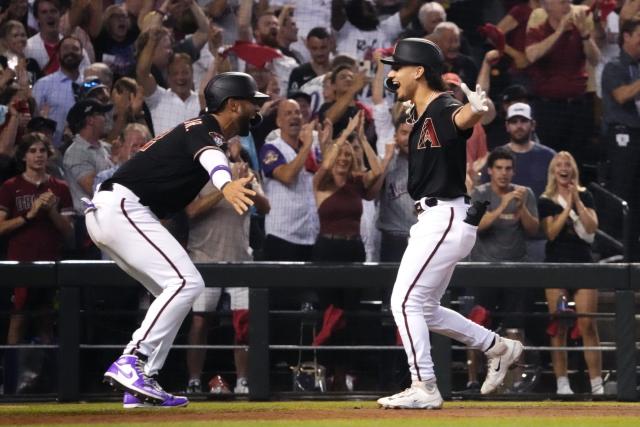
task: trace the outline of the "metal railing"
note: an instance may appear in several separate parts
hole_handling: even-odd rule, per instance
[[[270,396],[270,350],[277,346],[270,345],[269,332],[269,289],[284,288],[375,288],[392,287],[399,266],[394,263],[334,264],[291,263],[231,263],[197,264],[205,283],[215,283],[219,286],[249,286],[249,362],[250,400],[268,400]],[[640,289],[640,264],[602,264],[460,263],[455,270],[449,287],[492,287],[594,289],[611,289],[615,291],[615,311],[617,390],[617,399],[623,401],[637,401],[636,362],[637,358],[634,292]],[[0,262],[0,287],[28,286],[33,287],[59,287],[58,332],[58,352],[59,368],[58,397],[59,401],[78,401],[81,397],[79,387],[80,349],[87,346],[80,343],[81,321],[80,291],[84,288],[102,286],[140,286],[111,261],[63,261],[27,263]],[[451,395],[451,339],[434,334],[432,342],[432,353],[440,390],[445,395]]]

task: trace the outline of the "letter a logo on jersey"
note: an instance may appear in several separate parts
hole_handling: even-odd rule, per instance
[[[418,150],[425,149],[428,147],[433,148],[440,148],[441,146],[438,139],[433,122],[431,118],[427,118],[424,122],[421,130],[420,137],[417,147]]]

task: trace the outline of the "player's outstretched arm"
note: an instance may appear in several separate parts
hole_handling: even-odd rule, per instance
[[[228,182],[222,186],[221,190],[224,197],[233,207],[238,214],[242,214],[248,210],[249,206],[251,206],[255,203],[250,199],[250,196],[255,196],[256,192],[246,187],[253,179],[253,174],[249,175],[249,176]]]

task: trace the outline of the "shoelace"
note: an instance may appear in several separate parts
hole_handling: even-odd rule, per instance
[[[136,369],[138,370],[138,374],[143,378],[144,382],[160,393],[165,395],[170,396],[169,394],[165,392],[159,384],[154,376],[150,376],[146,374],[144,368],[145,362],[139,358],[136,362]]]

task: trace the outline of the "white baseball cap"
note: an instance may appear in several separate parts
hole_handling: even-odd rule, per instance
[[[523,117],[532,121],[531,108],[528,104],[522,103],[515,103],[508,107],[507,114],[507,120],[517,116]]]

